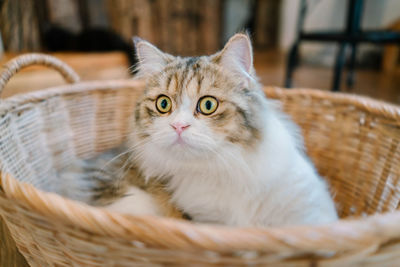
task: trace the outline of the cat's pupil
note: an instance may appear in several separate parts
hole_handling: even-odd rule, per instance
[[[168,104],[166,99],[163,99],[161,102],[161,106],[164,110],[167,106],[167,104]]]
[[[208,101],[206,101],[205,105],[206,109],[210,110],[212,107],[212,103],[209,99]]]

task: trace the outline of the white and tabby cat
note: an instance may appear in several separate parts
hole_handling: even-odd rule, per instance
[[[174,207],[191,216],[194,221],[239,226],[270,226],[296,224],[314,224],[331,222],[337,219],[334,203],[329,193],[326,183],[319,177],[312,164],[303,151],[301,137],[297,128],[271,101],[266,99],[253,69],[253,57],[251,44],[247,34],[235,34],[221,51],[211,56],[181,58],[164,53],[146,41],[135,39],[138,58],[138,77],[146,80],[146,88],[132,116],[133,129],[124,150],[133,150],[131,156],[126,159],[140,171],[134,180],[142,180],[144,185],[160,182],[171,196],[170,200]],[[139,200],[125,201],[120,200],[112,207],[124,212],[137,209]],[[97,178],[111,184],[120,181],[128,181],[133,174],[128,171],[118,178],[112,177],[113,169],[108,169],[109,179]],[[142,186],[143,192],[156,210],[165,207],[153,201],[158,193],[151,192]],[[119,182],[118,192],[125,192],[132,182]],[[102,197],[101,190],[97,189],[97,199]],[[168,202],[168,198],[163,198],[163,202]]]

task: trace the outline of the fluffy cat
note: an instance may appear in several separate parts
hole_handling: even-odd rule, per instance
[[[128,147],[133,147],[139,169],[147,180],[157,177],[166,184],[172,196],[172,201],[177,207],[190,215],[194,221],[239,226],[268,226],[294,224],[314,224],[331,222],[337,219],[337,214],[326,184],[318,174],[304,152],[298,128],[272,104],[264,95],[253,68],[253,58],[251,42],[246,34],[235,34],[221,51],[211,56],[181,58],[164,53],[149,43],[140,39],[134,39],[138,57],[138,77],[146,80],[146,89],[136,108],[134,118],[134,127],[128,142]]]
[[[129,187],[136,189],[128,176],[139,177],[143,184],[140,200],[123,198],[113,203],[103,203],[109,208],[128,213],[141,213],[140,206],[150,202],[149,213],[160,214],[161,204],[169,203],[168,197],[154,203],[157,193],[170,194],[170,200],[177,209],[186,213],[196,222],[213,223],[236,226],[279,226],[293,224],[315,224],[332,222],[337,219],[337,214],[326,184],[316,171],[304,151],[298,128],[270,100],[266,99],[254,71],[251,42],[246,34],[235,34],[221,51],[211,56],[181,58],[164,53],[151,44],[138,38],[134,39],[138,58],[137,77],[145,80],[146,86],[144,93],[137,103],[132,119],[133,126],[124,150],[134,151],[127,160],[137,167],[138,172],[118,175],[109,167],[109,178],[97,174],[97,180],[107,182],[98,190],[100,198],[104,197],[107,188],[120,188],[116,191],[127,192]],[[148,183],[163,184],[155,195],[144,187]]]

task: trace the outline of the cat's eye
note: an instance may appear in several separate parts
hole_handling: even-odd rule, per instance
[[[202,97],[198,102],[198,108],[197,106],[198,111],[205,115],[209,115],[215,112],[218,107],[218,101],[216,98],[209,96],[204,96],[206,97]]]
[[[156,103],[156,107],[159,112],[164,114],[165,113],[169,112],[171,109],[172,105],[171,101],[169,97],[164,95],[161,95],[157,98]]]

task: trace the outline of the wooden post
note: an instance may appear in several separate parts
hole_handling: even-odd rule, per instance
[[[221,12],[222,6],[222,0],[108,0],[107,3],[110,20],[113,29],[124,37],[125,39],[130,41],[131,37],[136,35],[153,43],[163,50],[169,53],[186,56],[191,55],[196,55],[216,52],[220,44],[220,35],[222,20]]]
[[[37,18],[35,11],[35,5],[33,0],[4,0],[0,7],[1,7],[0,14],[0,33],[1,31],[5,51],[11,52],[32,51],[37,51],[41,48],[39,28]]]

